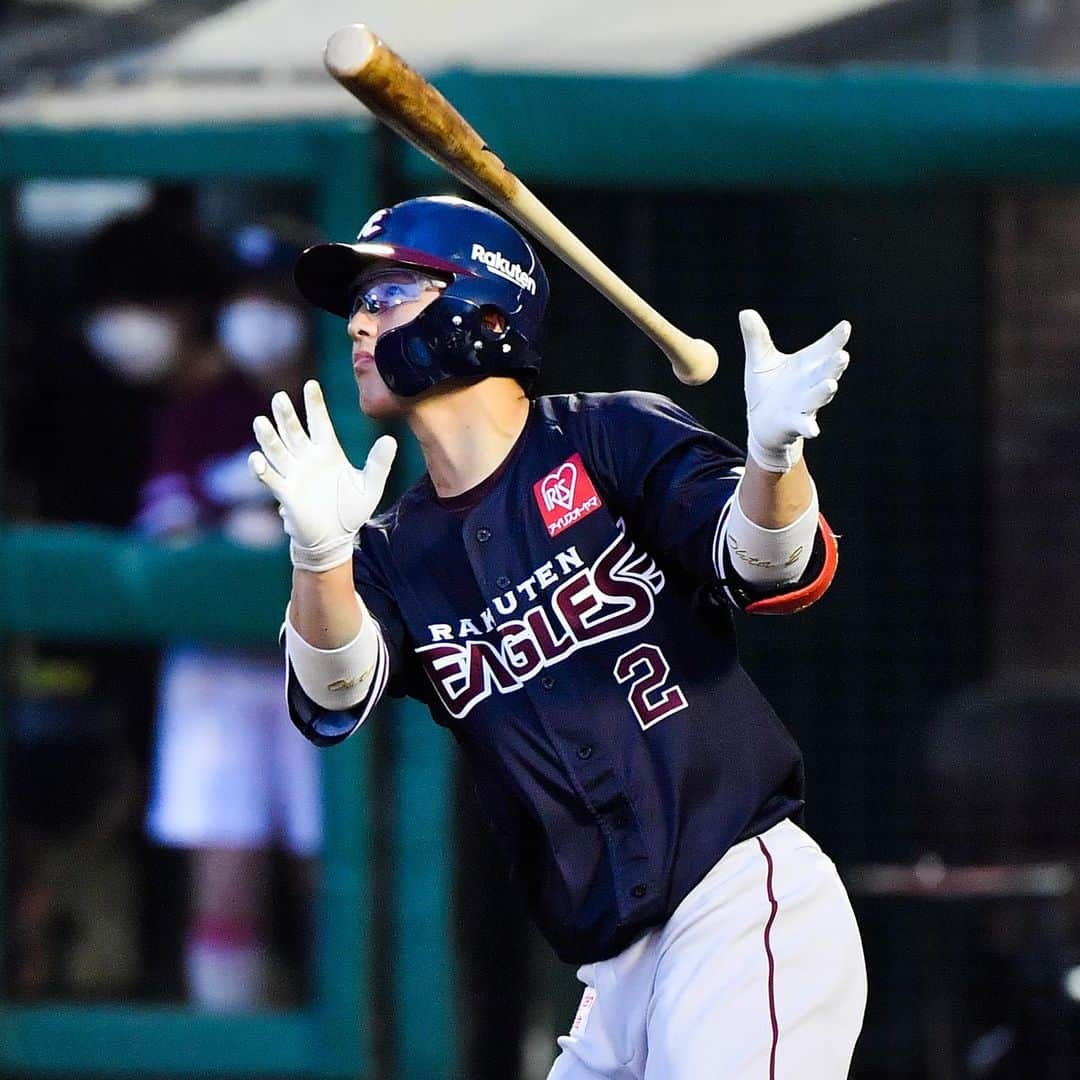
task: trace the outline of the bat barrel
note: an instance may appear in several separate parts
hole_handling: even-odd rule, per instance
[[[356,24],[339,29],[328,40],[324,53],[324,64],[337,81],[384,123],[466,184],[494,199],[507,199],[519,182],[481,137],[430,82],[418,73],[365,26]]]

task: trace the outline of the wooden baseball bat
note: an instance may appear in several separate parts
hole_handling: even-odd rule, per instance
[[[365,26],[356,24],[337,30],[328,41],[323,59],[329,72],[375,116],[471,188],[485,196],[601,292],[654,341],[667,356],[677,377],[688,385],[702,384],[714,375],[718,362],[716,349],[703,339],[693,339],[670,323],[613,272],[514,175],[445,97]]]

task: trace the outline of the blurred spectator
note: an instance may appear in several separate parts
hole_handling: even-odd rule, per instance
[[[37,642],[23,639],[13,656],[7,754],[11,839],[9,985],[20,998],[128,996],[146,983],[147,969],[140,945],[140,871],[137,834],[146,717],[153,695],[154,653],[144,648],[88,643]],[[11,416],[13,465],[25,478],[16,510],[22,517],[126,526],[134,513],[154,414],[167,392],[182,353],[203,334],[206,315],[222,284],[216,265],[183,219],[159,204],[146,211],[112,220],[91,237],[80,252],[69,254],[75,303],[54,303],[51,319],[26,334],[27,363],[19,365],[29,394]]]
[[[280,689],[280,659],[275,652],[179,643],[169,649],[162,668],[148,830],[154,841],[190,852],[191,892],[184,946],[185,978],[190,1001],[208,1010],[246,1010],[269,1004],[295,1003],[301,976],[273,955],[271,852],[278,840],[286,847],[300,892],[310,899],[314,857],[321,840],[319,777],[315,748],[297,735],[288,720]],[[245,460],[255,446],[250,426],[255,415],[266,410],[272,390],[298,391],[309,359],[306,317],[288,295],[284,281],[296,251],[274,230],[253,224],[230,236],[232,283],[211,333],[186,339],[172,384],[173,397],[158,418],[136,526],[145,534],[176,544],[217,529],[236,543],[260,547],[284,542],[275,504],[251,475]],[[151,347],[150,367],[160,354],[159,340],[144,326],[143,338]]]
[[[135,511],[155,410],[167,398],[182,355],[187,379],[192,365],[211,359],[193,345],[205,337],[206,323],[224,285],[218,266],[185,219],[157,205],[144,212],[116,219],[98,232],[74,259],[76,302],[70,309],[59,304],[54,323],[40,328],[32,345],[38,354],[31,368],[37,380],[29,407],[14,415],[13,462],[37,478],[37,513],[45,519],[127,526]]]

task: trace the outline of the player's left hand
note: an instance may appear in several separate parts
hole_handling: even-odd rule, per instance
[[[741,311],[739,316],[746,356],[744,383],[747,405],[749,455],[763,468],[771,472],[786,473],[800,460],[804,438],[815,438],[820,432],[816,417],[818,410],[833,399],[838,387],[838,381],[849,363],[849,355],[844,349],[851,331],[850,323],[843,321],[814,343],[792,354],[781,353],[774,344],[765,322],[755,310]]]
[[[320,573],[351,561],[356,533],[373,513],[382,495],[396,450],[396,442],[390,435],[381,436],[372,446],[363,469],[356,469],[349,461],[334,430],[320,386],[315,380],[308,380],[303,391],[309,430],[305,430],[287,393],[280,391],[272,398],[273,423],[265,416],[256,417],[253,428],[261,450],[251,453],[248,463],[253,473],[277,498],[286,531],[291,539],[290,552],[294,568]]]

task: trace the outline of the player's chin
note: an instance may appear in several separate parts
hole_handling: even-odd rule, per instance
[[[370,378],[359,378],[357,382],[360,408],[364,415],[373,420],[385,421],[399,418],[404,415],[407,407],[406,400],[393,394],[380,379]]]
[[[400,410],[396,407],[397,398],[389,389],[374,363],[370,359],[354,364],[353,373],[358,393],[358,401],[360,409],[364,415],[374,420],[391,419],[400,414]]]

